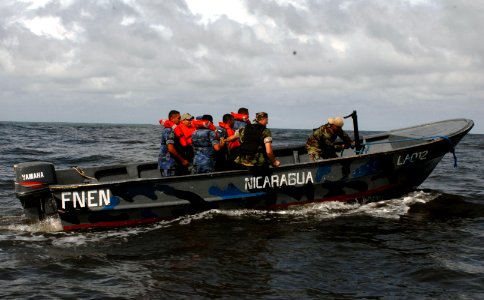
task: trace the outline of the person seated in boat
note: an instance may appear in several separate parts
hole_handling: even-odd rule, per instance
[[[249,114],[249,110],[247,108],[243,107],[242,107],[240,108],[239,108],[237,113],[232,112],[231,114],[233,115],[235,120],[233,128],[235,129],[233,130],[237,130],[249,124],[250,124]]]
[[[203,115],[201,119],[193,122],[196,128],[192,135],[192,142],[194,150],[193,168],[192,171],[195,174],[207,173],[215,171],[215,151],[219,151],[223,149],[224,143],[224,139],[220,140],[216,131],[216,127],[212,124],[213,120],[212,115]]]
[[[181,118],[180,113],[175,110],[171,110],[168,115],[168,122],[163,122],[172,124],[172,126],[163,125],[162,129],[160,145],[160,151],[158,161],[162,176],[166,176],[183,175],[187,173],[190,162],[179,153],[179,149],[181,148],[180,141],[180,134],[175,134],[176,128],[180,122]]]
[[[265,112],[258,112],[253,123],[239,129],[232,136],[227,139],[227,142],[231,142],[239,138],[241,143],[240,152],[235,161],[238,165],[248,167],[268,167],[270,163],[274,167],[280,167],[280,161],[276,159],[276,158],[273,152],[271,131],[266,127],[268,123],[268,114]]]
[[[343,130],[344,121],[342,117],[335,117],[333,118],[329,118],[327,123],[314,130],[307,140],[306,146],[310,159],[313,161],[339,157],[336,153],[348,148],[353,147],[354,143],[348,135]],[[343,144],[335,144],[335,141],[338,136],[343,142]]]
[[[238,155],[240,147],[240,141],[237,139],[232,141],[225,144],[224,149],[218,152],[217,155],[216,170],[235,169],[234,160]],[[235,134],[234,124],[236,120],[232,114],[225,114],[223,117],[223,122],[219,122],[218,132],[220,138],[226,139],[231,136]]]
[[[188,113],[184,113],[181,117],[181,121],[179,125],[181,134],[180,138],[180,154],[185,158],[191,163],[192,163],[194,156],[194,152],[192,142],[192,135],[196,128],[192,124],[194,117]]]

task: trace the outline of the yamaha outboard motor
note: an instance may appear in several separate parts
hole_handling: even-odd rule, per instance
[[[54,166],[53,164],[45,162],[30,162],[26,163],[21,163],[14,165],[15,177],[15,188],[16,196],[20,199],[26,215],[29,219],[36,220],[41,220],[51,215],[56,213],[55,204],[52,199],[52,197],[48,185],[56,183],[56,176]]]

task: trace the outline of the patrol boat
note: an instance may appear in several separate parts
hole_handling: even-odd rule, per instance
[[[275,155],[281,162],[280,168],[224,171],[204,174],[168,177],[161,177],[157,162],[124,164],[84,168],[58,169],[50,162],[25,162],[14,165],[16,177],[15,186],[16,195],[20,200],[27,218],[37,221],[52,217],[59,218],[64,230],[126,226],[167,220],[212,209],[278,209],[315,202],[334,201],[375,201],[402,196],[419,186],[429,175],[446,153],[453,152],[457,143],[473,128],[473,121],[466,119],[454,119],[400,129],[382,133],[359,137],[356,112],[348,116],[353,118],[356,147],[342,152],[341,157],[313,162],[309,158],[304,144],[274,149]]]

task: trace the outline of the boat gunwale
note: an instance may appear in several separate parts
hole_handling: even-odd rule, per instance
[[[134,184],[142,182],[148,183],[153,182],[167,183],[183,181],[195,181],[200,178],[217,177],[224,177],[230,175],[247,175],[254,174],[249,170],[229,170],[227,171],[219,171],[203,174],[193,174],[177,176],[167,177],[139,178],[134,178],[119,180],[71,184],[55,184],[49,185],[49,189],[53,192],[64,190],[86,189],[92,187],[107,186],[127,184]],[[321,165],[334,163],[336,161],[341,161],[371,158],[375,156],[389,156],[415,148],[431,146],[438,143],[448,143],[443,137],[430,140],[426,140],[421,143],[381,152],[368,153],[327,159],[318,161],[314,161],[295,163],[284,165],[277,168],[271,168],[272,171],[287,170],[304,167],[311,167],[314,165]],[[453,133],[447,137],[451,138],[465,134],[472,128],[473,124],[472,120],[462,119],[454,119],[457,120],[465,120],[470,121],[466,127]],[[399,130],[392,130],[394,131],[384,132],[371,138],[390,136],[389,132],[395,132]],[[122,166],[126,166],[126,164],[114,165],[111,167]],[[417,128],[425,125],[409,127],[410,128]]]

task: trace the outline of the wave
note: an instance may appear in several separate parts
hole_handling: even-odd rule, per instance
[[[13,153],[17,156],[20,157],[25,156],[29,156],[40,157],[53,154],[55,150],[32,149],[34,148],[23,148],[15,147],[11,149],[7,149],[5,152]]]
[[[80,156],[74,157],[66,157],[58,158],[56,161],[58,165],[58,167],[79,166],[99,165],[102,161],[104,164],[115,163],[115,161],[112,156],[108,155],[100,154],[93,154],[91,155]]]
[[[332,202],[314,203],[301,206],[295,206],[281,210],[264,210],[244,209],[224,210],[214,209],[196,214],[184,216],[168,221],[164,221],[152,224],[132,227],[72,232],[63,232],[61,223],[58,218],[49,218],[41,222],[29,224],[25,221],[18,223],[19,216],[5,217],[0,218],[0,230],[24,233],[49,233],[54,242],[58,246],[72,246],[101,241],[108,239],[123,239],[133,236],[141,235],[162,230],[168,227],[192,225],[197,222],[223,218],[246,220],[256,219],[261,220],[286,222],[290,224],[302,222],[319,222],[350,217],[363,217],[377,219],[399,220],[401,218],[410,219],[438,219],[480,217],[484,217],[484,205],[469,202],[458,196],[426,190],[420,190],[408,194],[403,197],[394,199],[367,203],[354,203]],[[38,236],[24,236],[23,239],[38,239]]]
[[[436,196],[435,194],[422,191],[417,191],[400,198],[367,203],[356,203],[332,202],[312,203],[301,206],[293,206],[287,209],[270,211],[262,210],[241,209],[231,210],[212,210],[203,213],[205,218],[221,215],[232,217],[250,217],[265,216],[288,217],[292,220],[299,218],[318,220],[328,220],[342,217],[357,216],[366,216],[375,218],[392,219],[398,219],[408,213],[412,205],[426,203],[433,200]],[[199,219],[201,216],[189,216],[180,223],[189,223],[193,220]]]
[[[14,187],[13,172],[12,173],[4,176],[9,176],[13,178],[9,179],[11,178],[5,179],[1,179],[0,182],[0,194],[5,191],[13,191]]]
[[[465,198],[458,195],[442,193],[436,191],[428,190],[424,192],[435,196],[432,201],[413,204],[408,212],[411,215],[417,215],[426,219],[439,219],[462,218],[479,218],[484,217],[484,205],[482,204],[473,202],[473,199]]]
[[[142,140],[126,140],[124,141],[119,141],[120,144],[134,145],[139,144],[151,144],[151,142],[150,141]]]
[[[55,232],[62,231],[62,227],[60,219],[56,217],[46,218],[45,220],[38,222],[31,222],[21,216],[2,216],[0,219],[0,230],[5,230],[15,232],[26,232],[31,233],[44,232]]]

